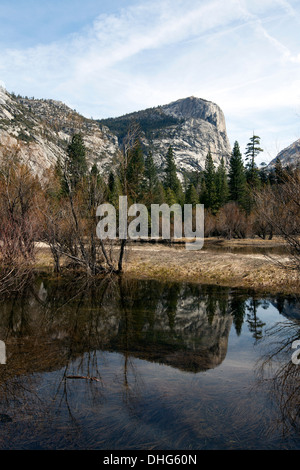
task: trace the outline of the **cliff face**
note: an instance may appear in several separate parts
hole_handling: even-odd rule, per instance
[[[280,152],[279,153],[276,158],[271,161],[268,166],[269,170],[270,169],[274,168],[277,158],[279,158],[281,162],[283,167],[290,166],[294,167],[295,166],[300,165],[300,138],[293,143],[289,146],[284,149]]]
[[[57,101],[28,98],[12,95],[0,87],[0,157],[9,149],[17,149],[21,157],[28,162],[35,172],[40,173],[56,162],[57,158],[65,158],[66,149],[72,135],[78,132],[82,132],[88,152],[87,157],[90,164],[95,163],[104,171],[109,170],[131,123],[138,123],[141,130],[141,138],[145,151],[152,150],[158,167],[162,167],[169,147],[173,147],[175,159],[179,171],[197,169],[203,169],[207,153],[210,151],[217,167],[222,156],[227,164],[231,150],[226,131],[225,119],[222,110],[214,103],[194,97],[179,100],[169,104],[133,113],[117,118],[102,120],[87,119],[61,102]]]
[[[221,109],[214,103],[195,97],[189,97],[156,108],[152,108],[112,119],[100,121],[107,125],[110,129],[118,135],[120,142],[124,136],[124,130],[132,123],[138,123],[142,132],[141,138],[146,150],[152,150],[155,159],[158,166],[162,166],[169,146],[173,147],[176,164],[179,170],[204,169],[205,161],[208,152],[210,151],[216,165],[220,164],[221,156],[228,163],[231,151],[230,144],[227,136],[225,118]]]
[[[13,96],[7,93],[4,89],[0,87],[0,156],[10,149],[19,153],[20,157],[28,163],[36,173],[40,174],[56,162],[58,158],[65,159],[66,149],[72,135],[78,132],[82,132],[87,150],[87,158],[91,164],[95,162],[103,169],[110,165],[111,160],[118,150],[118,139],[105,127],[100,125],[95,121],[85,118],[59,101],[49,100],[38,100]]]

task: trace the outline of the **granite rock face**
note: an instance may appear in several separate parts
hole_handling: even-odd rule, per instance
[[[140,111],[116,118],[101,120],[87,119],[61,102],[53,100],[26,98],[10,94],[0,86],[0,157],[5,155],[7,149],[17,149],[22,158],[29,164],[36,173],[40,174],[56,162],[58,158],[64,159],[68,143],[74,133],[81,132],[87,149],[87,159],[91,166],[95,162],[101,171],[107,171],[113,166],[113,162],[119,151],[129,126],[134,122],[139,124],[141,139],[145,153],[151,149],[158,167],[163,167],[168,148],[172,146],[177,167],[180,172],[204,168],[206,155],[210,151],[217,167],[222,157],[228,163],[231,150],[227,135],[224,115],[221,109],[214,103],[194,97],[185,98],[166,105]]]
[[[277,158],[279,158],[283,167],[289,166],[294,167],[298,165],[299,167],[300,163],[300,138],[293,143],[289,146],[279,152],[275,159],[274,159],[269,163],[268,168],[271,169],[275,166]]]
[[[190,97],[176,101],[169,104],[129,114],[116,118],[101,121],[117,134],[120,141],[124,135],[124,130],[129,124],[134,122],[138,123],[141,129],[141,139],[146,150],[151,150],[158,166],[162,166],[170,144],[172,146],[176,163],[179,170],[203,170],[207,153],[211,152],[216,167],[223,156],[226,165],[228,164],[231,152],[230,145],[226,130],[225,117],[219,106],[209,101],[194,97]]]
[[[82,132],[87,151],[87,157],[90,164],[96,163],[100,168],[104,169],[111,164],[111,160],[119,149],[117,137],[111,133],[109,129],[92,120],[85,118],[61,102],[52,100],[41,100],[12,96],[0,87],[0,157],[9,149],[17,149],[22,159],[28,163],[36,174],[40,174],[56,162],[58,158],[65,159],[67,146],[73,133]]]

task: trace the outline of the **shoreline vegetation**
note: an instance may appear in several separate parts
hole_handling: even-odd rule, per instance
[[[241,239],[206,238],[202,250],[196,251],[189,251],[185,249],[184,240],[169,243],[165,241],[155,242],[148,241],[142,242],[128,242],[124,262],[123,277],[139,279],[153,279],[170,282],[185,282],[220,285],[235,288],[243,288],[263,293],[293,295],[300,294],[299,271],[292,268],[292,260],[289,255],[288,248],[283,238],[275,236],[272,240],[264,240],[259,238]],[[37,270],[53,271],[53,264],[50,249],[43,243],[37,250],[35,266]]]
[[[84,275],[88,278],[118,275],[139,279],[156,279],[169,282],[178,281],[246,288],[267,293],[299,294],[300,252],[300,168],[282,168],[279,160],[273,172],[256,168],[255,159],[260,150],[258,136],[253,135],[247,148],[245,166],[237,141],[234,146],[227,170],[223,157],[218,168],[215,167],[211,153],[207,154],[204,170],[182,175],[183,183],[179,178],[171,145],[159,174],[150,151],[145,159],[138,129],[134,126],[129,131],[110,174],[102,174],[95,162],[90,169],[82,135],[75,134],[67,147],[65,161],[59,161],[41,175],[33,174],[31,168],[22,161],[19,146],[13,151],[9,148],[0,167],[0,292],[20,291],[27,275],[45,269],[50,275],[78,277]],[[185,231],[185,221],[181,220],[182,230],[177,231],[178,222],[174,207],[183,209],[186,205],[193,209],[193,225],[197,226],[197,204],[204,205],[204,248],[197,250],[187,250],[184,245],[185,239],[173,240],[181,234],[197,232]],[[134,226],[139,237],[146,232],[141,227],[150,229],[155,218],[142,219],[138,203],[148,210],[155,204],[161,214],[166,205],[169,211],[169,229],[165,230],[163,215],[159,216],[157,234],[163,238],[159,243],[152,240],[133,242],[130,229]],[[108,205],[114,209],[113,224],[107,216],[97,210]],[[124,195],[129,208],[124,218],[121,209]],[[100,236],[96,228],[100,222],[106,230]]]

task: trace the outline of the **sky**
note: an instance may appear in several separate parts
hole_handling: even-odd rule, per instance
[[[257,161],[268,163],[281,150],[300,138],[300,0],[83,0],[0,0],[0,84],[10,92],[30,97],[60,100],[86,117],[97,119],[119,116],[127,113],[161,105],[193,95],[211,101],[220,106],[225,116],[227,132],[232,147],[237,140],[243,153],[252,134],[260,135],[263,152]]]

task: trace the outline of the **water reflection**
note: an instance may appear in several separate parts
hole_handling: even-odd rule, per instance
[[[293,362],[294,346],[294,342],[300,340],[300,318],[286,321],[279,321],[266,330],[264,340],[265,346],[264,354],[259,358],[257,370],[258,383],[260,387],[264,386],[268,393],[270,401],[278,406],[280,413],[276,417],[276,422],[273,422],[274,426],[280,427],[284,436],[290,434],[291,430],[300,432],[300,371],[298,363]],[[295,305],[290,306],[286,305],[287,311],[292,314],[291,319],[296,311]],[[299,303],[298,305],[298,314],[299,312]]]
[[[96,282],[68,281],[61,282],[43,277],[8,298],[1,300],[0,335],[6,346],[6,364],[0,366],[0,448],[15,448],[21,445],[27,448],[82,448],[86,446],[93,448],[127,448],[131,446],[161,448],[213,448],[240,448],[248,442],[252,423],[253,446],[262,446],[255,440],[262,411],[268,414],[268,431],[279,418],[263,401],[262,395],[256,404],[257,408],[254,413],[248,394],[241,398],[239,387],[245,388],[252,379],[252,366],[260,358],[256,385],[267,391],[283,410],[281,421],[288,427],[298,427],[299,404],[297,398],[299,383],[298,368],[291,362],[288,352],[292,341],[300,337],[298,321],[294,319],[300,307],[295,299],[268,298],[262,299],[245,292],[222,287],[175,283],[165,283],[108,278]],[[221,432],[224,418],[239,435],[239,439],[229,439],[230,429]],[[278,316],[279,322],[267,319],[271,306]],[[236,413],[242,403],[241,399],[245,400],[247,411]],[[252,350],[258,345],[265,356],[258,356]],[[243,358],[244,345],[252,345],[247,350],[246,365]],[[231,369],[226,365],[239,361],[239,368]],[[236,351],[230,342],[233,334],[237,342]],[[214,371],[222,377],[216,382]],[[35,441],[31,438],[33,422]],[[277,341],[283,331],[282,342]]]
[[[174,284],[162,284],[155,282],[119,281],[105,280],[97,284],[75,283],[68,284],[44,281],[34,288],[16,295],[1,304],[0,333],[8,346],[8,362],[18,360],[18,354],[12,351],[28,344],[28,355],[34,355],[35,347],[46,348],[45,358],[51,358],[53,366],[87,351],[101,349],[125,353],[145,359],[171,365],[180,369],[197,372],[213,368],[222,363],[226,355],[229,332],[233,321],[237,326],[242,323],[245,312],[245,299],[241,298],[232,300],[228,289],[218,287]],[[36,361],[30,358],[27,367],[37,366]],[[18,337],[23,341],[15,341]]]

